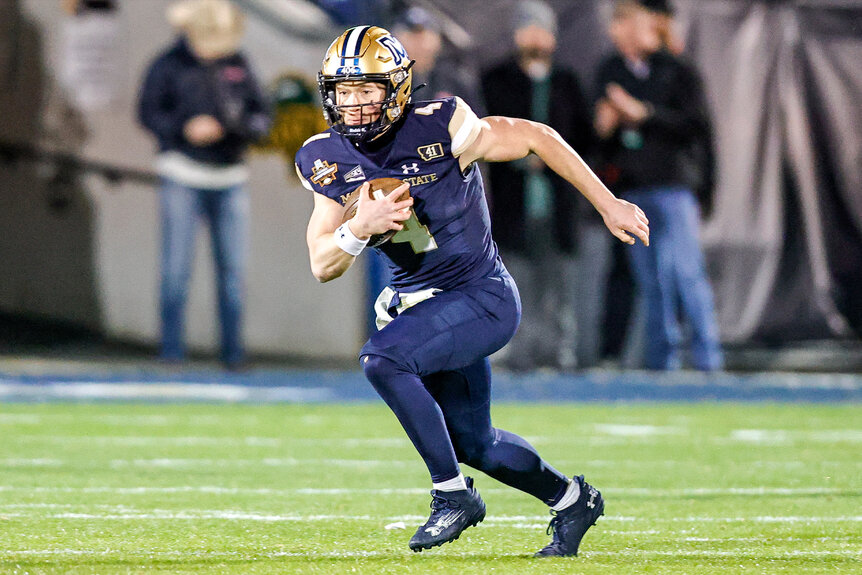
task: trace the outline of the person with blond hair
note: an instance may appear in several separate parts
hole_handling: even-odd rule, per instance
[[[209,225],[218,283],[218,305],[221,327],[221,361],[230,369],[238,368],[245,362],[241,330],[249,228],[249,200],[246,189],[248,174],[243,158],[248,145],[268,133],[270,122],[268,105],[246,58],[239,50],[244,30],[244,15],[228,0],[185,0],[169,6],[166,19],[180,34],[174,44],[155,59],[148,70],[140,93],[139,120],[156,138],[159,149],[157,167],[161,179],[160,204],[162,246],[161,255],[161,358],[172,363],[185,357],[184,317],[198,221],[203,218]]]

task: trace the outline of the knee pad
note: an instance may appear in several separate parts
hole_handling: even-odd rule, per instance
[[[396,366],[394,362],[384,357],[376,355],[363,355],[360,359],[361,366],[368,380],[374,383],[379,381],[383,381],[396,373]]]
[[[360,362],[366,377],[378,391],[385,388],[389,388],[405,374],[410,374],[409,370],[400,365],[390,358],[374,354],[367,354],[361,356]]]

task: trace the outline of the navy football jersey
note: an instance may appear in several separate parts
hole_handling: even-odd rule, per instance
[[[305,187],[343,204],[347,195],[367,180],[385,177],[398,178],[410,184],[414,215],[404,223],[405,227],[377,249],[383,253],[392,273],[392,287],[399,291],[409,292],[430,288],[447,289],[468,283],[474,279],[500,273],[497,248],[491,237],[489,213],[480,172],[475,165],[468,166],[465,174],[461,172],[458,156],[477,138],[481,122],[459,97],[415,103],[409,108],[395,134],[382,149],[373,153],[363,153],[348,140],[330,129],[307,140],[296,156],[296,170]]]

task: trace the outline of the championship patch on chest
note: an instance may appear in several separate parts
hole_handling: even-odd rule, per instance
[[[311,178],[312,182],[319,185],[324,186],[328,185],[334,182],[338,169],[337,163],[329,164],[326,160],[315,159],[312,169],[313,174]]]

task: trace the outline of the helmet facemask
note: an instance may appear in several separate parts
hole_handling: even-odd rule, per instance
[[[347,31],[330,46],[318,77],[318,83],[325,118],[333,130],[356,143],[374,140],[385,132],[402,117],[410,100],[412,80],[412,63],[400,43],[384,29],[375,27],[357,27]],[[363,104],[338,105],[336,94],[336,85],[341,82],[376,83],[384,87],[385,95],[381,101]],[[349,125],[345,123],[346,110],[360,108],[362,121],[359,125]],[[371,108],[379,106],[379,117],[371,121],[373,114]],[[350,45],[355,52],[350,56],[343,56]]]

